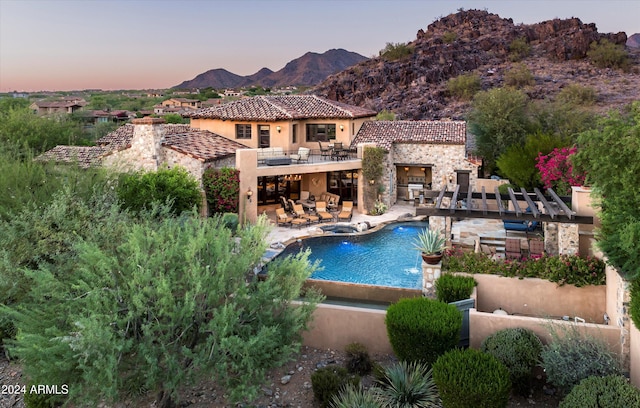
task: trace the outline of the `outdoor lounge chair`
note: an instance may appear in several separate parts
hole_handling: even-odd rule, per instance
[[[290,158],[298,163],[304,162],[308,162],[309,155],[310,153],[310,149],[305,147],[299,147],[298,152],[297,154],[292,154],[291,153]]]
[[[286,212],[290,212],[293,210],[290,204],[284,196],[279,196],[280,204],[281,204],[284,211]]]
[[[338,215],[338,220],[341,221],[350,221],[352,217],[353,207],[353,202],[351,201],[343,201],[343,203],[341,211]]]
[[[507,238],[505,242],[505,255],[506,259],[520,259],[522,255],[521,248],[521,243],[520,239],[516,238]]]
[[[319,221],[319,217],[314,215],[308,214],[304,211],[304,208],[302,204],[295,204],[293,207],[294,211],[293,211],[297,218],[305,219],[310,223],[317,222]]]
[[[333,220],[333,215],[327,211],[327,206],[326,202],[321,201],[317,201],[319,202],[316,202],[316,212],[321,221],[329,220]]]
[[[278,225],[282,224],[287,225],[287,223],[290,227],[293,218],[287,215],[284,208],[279,208],[277,209],[276,210],[276,224]]]

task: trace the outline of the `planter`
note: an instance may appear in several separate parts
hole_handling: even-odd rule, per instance
[[[421,255],[424,262],[431,265],[435,265],[439,263],[440,263],[441,259],[442,259],[443,255],[442,253],[432,254],[425,254],[424,251]]]

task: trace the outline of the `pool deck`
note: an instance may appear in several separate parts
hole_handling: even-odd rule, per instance
[[[475,240],[480,236],[484,236],[502,238],[506,237],[506,233],[500,220],[470,218],[452,222],[453,243],[473,247]],[[319,230],[319,224],[299,228],[295,226],[275,226],[275,208],[280,206],[276,206],[272,208],[265,208],[265,213],[272,222],[273,227],[266,240],[273,247],[277,247],[281,243],[286,243],[293,239],[309,236],[316,236],[323,233]],[[367,222],[373,227],[386,222],[399,220],[421,220],[425,217],[416,217],[414,205],[402,202],[394,205],[384,214],[376,216],[361,214],[354,210],[351,222],[337,224],[355,224]],[[322,223],[321,225],[329,225],[333,223]]]

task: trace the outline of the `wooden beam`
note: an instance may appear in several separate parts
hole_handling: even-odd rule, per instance
[[[521,188],[521,191],[531,211],[531,212],[535,218],[538,218],[540,214],[536,204],[533,202],[524,188]]]
[[[454,213],[456,208],[456,206],[458,199],[458,192],[459,194],[460,185],[458,184],[456,184],[452,198],[450,202],[450,204],[449,208],[451,211],[451,213]]]
[[[520,208],[514,192],[512,188],[510,187],[507,188],[509,196],[514,208],[517,217],[521,217],[520,216],[522,212]]]
[[[467,202],[466,209],[467,214],[469,214],[471,213],[472,203],[472,187],[470,186],[468,186],[467,197]]]
[[[483,215],[487,215],[488,209],[487,199],[486,194],[485,188],[486,187],[482,186],[482,192],[481,190],[482,198],[482,203]]]
[[[548,187],[547,191],[549,194],[558,205],[564,212],[566,216],[570,219],[574,218],[575,213],[565,204],[555,192],[553,189],[549,188]]]
[[[444,196],[445,192],[445,188],[441,189],[440,194],[439,194],[437,199],[435,208],[438,209],[440,209],[442,200]]]
[[[553,208],[551,206],[544,196],[540,191],[538,188],[534,188],[534,192],[535,192],[539,200],[543,205],[545,209],[547,214],[553,219],[558,215],[557,211]]]
[[[505,211],[504,207],[501,200],[501,195],[500,195],[498,187],[496,186],[494,189],[495,194],[498,207],[498,211],[500,215],[501,217]]]

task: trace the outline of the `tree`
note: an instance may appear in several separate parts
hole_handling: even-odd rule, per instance
[[[495,88],[488,91],[478,93],[474,98],[471,111],[468,116],[470,130],[476,137],[476,150],[478,155],[483,157],[485,172],[490,174],[494,171],[496,159],[511,146],[524,144],[526,136],[529,131],[531,124],[527,116],[528,98],[522,91],[506,88]]]
[[[498,159],[496,163],[501,176],[508,178],[511,183],[523,188],[530,189],[541,186],[541,182],[539,172],[536,166],[536,160],[539,154],[549,154],[554,148],[565,146],[569,144],[567,140],[556,136],[536,133],[527,136],[526,141],[524,145],[514,145],[508,148]]]
[[[579,150],[573,162],[587,170],[587,181],[599,198],[601,207],[600,217],[601,225],[597,237],[599,246],[607,256],[609,263],[618,268],[621,274],[629,279],[640,279],[640,207],[637,200],[640,195],[640,160],[640,143],[640,102],[634,102],[623,112],[613,111],[600,120],[596,128],[582,133],[578,139]],[[640,326],[640,317],[635,323]]]
[[[212,378],[224,385],[233,400],[251,400],[256,394],[267,370],[285,363],[300,346],[301,331],[305,329],[319,297],[309,293],[306,304],[291,305],[315,266],[309,264],[306,253],[269,263],[266,281],[248,280],[249,272],[261,264],[269,222],[265,218],[240,230],[236,236],[220,222],[220,218],[171,217],[169,208],[160,208],[155,212],[143,212],[133,223],[115,211],[112,218],[120,237],[113,240],[113,233],[108,233],[105,241],[96,233],[72,242],[75,257],[62,264],[67,270],[58,269],[55,265],[27,269],[23,272],[33,278],[28,295],[19,305],[1,307],[2,313],[14,319],[19,335],[9,345],[9,352],[20,359],[25,371],[33,383],[68,384],[70,402],[96,406],[99,401],[111,402],[124,400],[133,392],[143,389],[157,392],[160,407],[174,407],[180,387],[203,378]],[[89,229],[106,227],[94,224]]]

